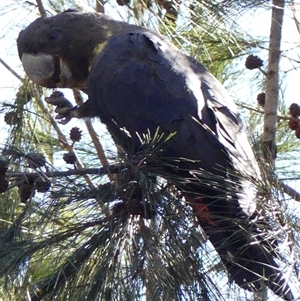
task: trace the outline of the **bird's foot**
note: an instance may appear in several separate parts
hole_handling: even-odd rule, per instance
[[[56,106],[55,111],[58,114],[54,117],[58,120],[58,122],[62,124],[66,124],[73,118],[73,114],[71,113],[78,107],[76,106],[74,107],[71,102],[67,99],[65,98],[63,93],[58,91],[54,91],[51,96],[45,98],[45,101],[50,104]]]

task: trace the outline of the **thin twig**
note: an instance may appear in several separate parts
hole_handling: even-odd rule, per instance
[[[258,68],[261,73],[265,76],[267,76],[267,72],[266,72],[260,67]]]
[[[110,173],[117,173],[124,168],[125,168],[125,165],[122,169],[122,166],[116,165],[112,165],[110,166],[98,168],[92,168],[72,169],[64,171],[49,171],[42,174],[49,178],[68,176],[77,175],[84,175],[89,174],[100,175],[104,175]],[[40,173],[36,172],[9,172],[9,171],[5,174],[10,178],[16,178],[23,177],[30,178],[39,177]]]
[[[74,152],[76,156],[76,160],[75,164],[78,169],[83,169],[84,165],[76,154],[76,152],[73,148],[73,145],[68,143],[68,141],[66,137],[61,130],[57,122],[53,117],[44,103],[39,96],[38,93],[34,93],[36,94],[35,96],[36,102],[42,111],[45,117],[46,115],[47,117],[57,134],[59,140],[63,145],[69,152]],[[94,188],[94,186],[90,178],[85,174],[83,174],[84,177],[90,188]]]
[[[45,9],[41,0],[36,0],[40,15],[42,16],[40,17],[46,17],[47,15],[47,13]]]
[[[106,12],[104,10],[104,5],[106,1],[100,0],[96,0],[96,12],[102,13]]]
[[[279,181],[277,182],[283,191],[285,193],[295,200],[296,201],[300,202],[300,193],[298,192],[294,189],[288,185],[282,182],[283,181]]]
[[[0,63],[10,72],[17,78],[21,81],[25,80],[15,72],[9,65],[5,63],[5,61],[0,58]]]
[[[100,162],[104,167],[109,165],[108,159],[107,158],[103,147],[100,140],[99,141],[98,135],[95,130],[90,119],[86,119],[85,122],[87,129],[92,140]],[[83,100],[79,90],[77,89],[73,89],[73,91],[74,97],[76,102],[79,106],[83,104]],[[112,182],[116,180],[113,175],[108,175],[109,178]]]
[[[248,109],[248,110],[252,111],[262,114],[266,113],[263,110],[257,109],[253,107],[251,107],[242,103],[237,103],[239,107],[240,106],[242,108]],[[291,120],[300,121],[300,119],[299,118],[291,117],[287,116],[277,115],[277,120]]]

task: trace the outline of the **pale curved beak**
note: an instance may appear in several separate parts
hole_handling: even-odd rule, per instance
[[[24,53],[21,58],[24,69],[29,78],[34,82],[42,86],[49,87],[55,87],[55,83],[53,81],[55,70],[55,61],[53,56],[49,54],[41,54],[35,55]]]
[[[67,63],[62,59],[56,55],[52,55],[44,53],[32,54],[24,53],[21,59],[24,69],[28,77],[35,83],[44,87],[51,88],[69,88],[76,87],[80,88],[85,87],[85,83],[78,82],[73,78],[72,73]]]

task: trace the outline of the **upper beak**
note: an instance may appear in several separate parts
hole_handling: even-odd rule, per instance
[[[24,69],[29,78],[34,82],[42,86],[52,88],[56,87],[55,78],[55,70],[56,68],[55,59],[52,55],[43,53],[41,54],[35,55],[24,53],[21,58]]]
[[[27,53],[23,53],[21,58],[24,69],[26,73],[31,80],[39,85],[50,88],[54,88],[58,87],[63,88],[68,88],[76,86],[76,81],[73,79],[72,74],[67,64],[61,59],[57,56],[44,53],[40,53],[35,55]]]

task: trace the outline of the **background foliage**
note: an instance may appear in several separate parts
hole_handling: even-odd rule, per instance
[[[1,2],[1,96],[1,156],[0,167],[0,190],[9,183],[9,189],[0,195],[0,274],[4,276],[0,279],[1,300],[242,300],[267,300],[264,296],[253,296],[231,283],[221,262],[194,219],[180,192],[167,183],[170,175],[166,174],[157,182],[152,181],[161,165],[173,163],[158,156],[157,146],[164,137],[155,137],[154,143],[144,136],[144,152],[130,159],[119,156],[106,130],[98,121],[73,121],[67,126],[59,126],[45,100],[52,92],[35,85],[26,78],[16,52],[16,38],[20,30],[40,15],[51,15],[69,8],[91,11],[96,10],[126,21],[159,31],[185,52],[205,64],[214,75],[227,86],[240,107],[253,146],[265,177],[260,189],[264,198],[271,201],[261,204],[274,221],[274,231],[289,233],[282,240],[283,269],[293,284],[297,296],[297,274],[299,263],[299,197],[297,183],[299,176],[299,141],[287,124],[291,117],[288,107],[294,101],[298,86],[293,82],[299,63],[299,23],[297,15],[300,3],[288,0],[285,9],[285,23],[295,33],[292,40],[282,44],[281,77],[277,131],[277,155],[275,169],[269,166],[263,158],[260,138],[263,130],[264,109],[256,103],[256,95],[266,89],[265,75],[257,69],[245,70],[245,59],[250,54],[259,55],[264,61],[263,71],[267,71],[269,38],[265,36],[254,36],[255,28],[244,27],[247,19],[251,26],[264,17],[264,26],[269,30],[271,22],[271,1],[228,0],[224,1],[213,0],[209,1],[124,0],[99,2],[89,0],[75,1],[46,0],[33,2],[17,0]],[[87,97],[78,91],[64,91],[64,96],[76,103],[81,103]],[[277,299],[269,292],[269,300]],[[70,136],[70,129],[77,128]],[[293,93],[289,92],[291,82]],[[118,186],[112,184],[117,180]]]

